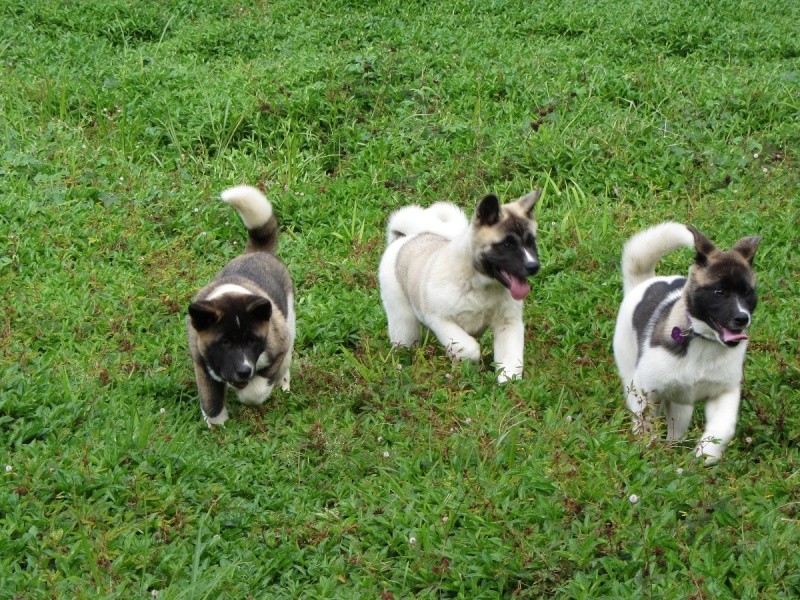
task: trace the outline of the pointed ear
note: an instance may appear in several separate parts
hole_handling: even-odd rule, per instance
[[[686,225],[687,229],[691,232],[694,237],[696,253],[695,262],[701,266],[705,266],[708,261],[708,257],[717,251],[713,243],[701,232],[692,226],[690,225]]]
[[[218,322],[221,317],[221,315],[215,305],[207,301],[198,301],[191,304],[188,309],[192,325],[196,331],[204,331],[208,329]]]
[[[497,196],[490,194],[482,199],[478,205],[476,211],[476,219],[479,224],[485,226],[491,226],[500,221],[500,205]]]
[[[746,259],[752,267],[754,257],[757,249],[762,239],[762,236],[751,236],[749,237],[745,237],[741,239],[733,246],[732,251],[737,252]]]
[[[541,189],[537,189],[518,199],[517,202],[523,209],[529,217],[532,217],[534,207],[541,195],[542,191]]]
[[[272,312],[272,303],[267,299],[262,297],[257,299],[250,303],[247,307],[248,314],[254,319],[258,321],[267,321],[271,318]]]

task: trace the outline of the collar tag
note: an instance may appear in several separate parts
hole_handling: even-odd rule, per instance
[[[677,326],[672,329],[671,334],[672,339],[678,344],[682,344],[686,343],[687,339],[687,335],[682,331],[680,327]]]

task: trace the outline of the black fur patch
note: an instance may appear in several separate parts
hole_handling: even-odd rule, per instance
[[[660,281],[649,286],[634,311],[632,319],[632,324],[637,337],[638,354],[637,363],[642,354],[646,344],[662,346],[672,353],[679,356],[685,354],[689,343],[678,344],[669,338],[665,339],[655,335],[648,339],[648,331],[653,332],[659,331],[664,322],[678,298],[664,304],[664,299],[673,292],[684,287],[687,279],[681,277],[670,282]]]

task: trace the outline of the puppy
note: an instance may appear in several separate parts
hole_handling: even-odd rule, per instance
[[[622,260],[624,295],[615,328],[614,355],[625,392],[627,407],[633,412],[633,430],[638,433],[651,430],[647,406],[666,416],[668,440],[680,439],[687,433],[695,402],[705,400],[706,426],[694,452],[709,465],[717,463],[734,434],[739,410],[743,365],[748,338],[747,331],[757,300],[752,263],[761,237],[743,237],[728,251],[721,251],[697,229],[677,223],[663,223],[639,233],[629,240],[624,248]],[[696,256],[687,276],[655,276],[655,265],[663,255],[681,246],[695,247]]]
[[[434,333],[453,358],[480,361],[480,348],[476,338],[487,328],[492,328],[494,339],[494,361],[499,370],[498,382],[521,377],[523,368],[524,327],[522,319],[523,300],[531,289],[526,280],[540,269],[536,238],[537,226],[532,213],[542,190],[537,190],[503,206],[495,195],[489,195],[481,200],[470,223],[463,212],[453,204],[437,203],[426,209],[413,205],[401,209],[391,215],[387,227],[387,247],[380,262],[379,279],[382,300],[388,319],[389,336],[392,344],[409,347],[419,340],[421,323]]]
[[[225,401],[226,387],[233,387],[240,403],[255,405],[263,403],[277,384],[288,392],[290,385],[290,365],[295,334],[294,288],[288,270],[274,255],[277,244],[278,226],[271,204],[258,189],[248,186],[237,186],[222,192],[222,200],[236,209],[248,231],[248,241],[243,254],[229,262],[211,283],[202,288],[188,308],[187,326],[189,347],[194,364],[202,414],[209,427],[224,424],[228,417]]]

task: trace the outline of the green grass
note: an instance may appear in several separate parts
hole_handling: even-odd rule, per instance
[[[800,434],[797,299],[800,294],[800,40],[797,2],[589,2],[270,2],[68,2],[11,0],[0,5],[0,119],[3,134],[0,173],[0,469],[0,598],[280,598],[602,598],[788,598],[800,596]],[[755,261],[760,285],[737,435],[720,466],[706,470],[691,455],[698,421],[684,444],[650,443],[632,437],[609,346],[620,297],[619,256],[624,239],[646,225],[668,219],[691,222],[724,247],[746,234],[765,236]],[[387,213],[400,206],[446,199],[471,209],[484,192],[512,198],[538,186],[545,188],[538,210],[543,265],[524,308],[527,331],[525,380],[498,388],[488,360],[484,366],[452,365],[433,339],[409,352],[391,353],[376,281]],[[264,184],[283,226],[280,251],[298,286],[298,339],[290,394],[278,392],[261,408],[231,404],[232,418],[223,429],[208,431],[200,417],[183,322],[189,299],[240,248],[245,238],[238,217],[216,198],[227,185]],[[666,258],[664,270],[683,272],[692,258],[688,251]]]

